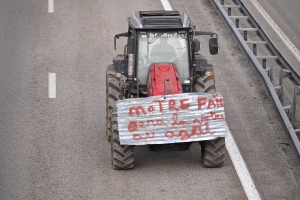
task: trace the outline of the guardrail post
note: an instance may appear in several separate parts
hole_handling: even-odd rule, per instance
[[[293,123],[295,119],[296,110],[297,100],[297,95],[299,95],[300,91],[300,86],[296,85],[294,87],[293,105],[293,110],[291,118],[291,122]]]
[[[293,106],[291,105],[287,105],[289,106],[284,106],[283,108],[290,120],[291,120],[293,111],[293,107],[292,109]]]
[[[262,59],[262,65],[263,69],[266,69],[266,59]]]
[[[253,54],[256,55],[257,55],[257,44],[253,44]]]
[[[275,90],[281,103],[282,106],[283,104],[283,87],[281,86],[278,86],[274,87]]]
[[[244,31],[244,40],[247,41],[247,31]]]
[[[283,82],[283,78],[288,77],[291,75],[291,71],[290,70],[282,69],[281,69],[279,77],[279,86],[275,87],[274,88],[282,105],[283,105],[283,93],[284,95],[282,83]]]
[[[279,80],[279,85],[282,86],[282,82],[283,78],[290,77],[291,75],[291,71],[290,70],[282,69],[281,68]]]
[[[266,68],[265,71],[269,77],[271,82],[272,82],[273,85],[273,69],[271,68]]]

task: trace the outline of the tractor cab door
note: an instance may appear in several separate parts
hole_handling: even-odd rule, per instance
[[[178,71],[180,77],[180,81],[182,84],[189,80],[190,74],[189,65],[188,50],[188,34],[186,30],[175,30],[168,31],[157,30],[153,31],[137,31],[137,44],[138,54],[136,58],[137,68],[136,75],[139,79],[142,86],[147,85],[147,80],[149,76],[149,69],[152,64],[157,63],[170,63],[175,65]]]

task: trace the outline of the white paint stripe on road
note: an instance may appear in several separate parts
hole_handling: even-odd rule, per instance
[[[261,199],[256,188],[248,170],[244,161],[240,153],[232,135],[229,129],[227,131],[227,135],[225,139],[226,143],[226,148],[229,154],[235,169],[243,187],[246,194],[249,200],[259,200]]]
[[[278,26],[269,15],[263,8],[256,0],[250,0],[250,1],[261,14],[266,20],[270,25],[273,30],[277,33],[284,43],[290,50],[294,55],[299,62],[300,62],[300,52],[297,48]]]
[[[165,10],[172,11],[173,10],[168,0],[160,0]]]
[[[54,13],[54,0],[48,0],[48,12],[50,13]]]
[[[48,94],[49,98],[56,98],[56,74],[54,73],[49,73],[48,76],[48,82],[49,80],[48,84],[49,82],[48,87]]]
[[[244,161],[233,138],[231,133],[228,128],[227,131],[227,135],[225,139],[226,143],[226,148],[233,163],[235,169],[237,173],[245,192],[249,200],[259,200],[261,199],[256,188],[248,170]],[[172,8],[168,0],[160,0],[165,10],[172,10]]]

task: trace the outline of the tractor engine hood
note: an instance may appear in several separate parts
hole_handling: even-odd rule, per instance
[[[180,80],[179,74],[175,65],[176,64],[168,63],[155,63],[150,66],[149,72],[149,76],[147,88],[148,92],[148,96],[166,95],[169,94],[179,94],[183,92],[182,87]]]

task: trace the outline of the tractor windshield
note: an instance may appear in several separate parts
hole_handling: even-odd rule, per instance
[[[140,80],[142,85],[146,85],[148,77],[149,69],[152,63],[171,63],[175,64],[179,73],[180,77],[182,83],[189,78],[190,74],[189,73],[188,45],[187,35],[186,31],[158,31],[148,32],[142,31],[138,33],[138,58],[137,76]]]

